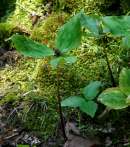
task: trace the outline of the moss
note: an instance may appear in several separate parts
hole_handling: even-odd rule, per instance
[[[49,63],[49,61],[41,60],[40,60],[35,71],[35,76],[34,76],[38,86],[41,91],[42,95],[47,98],[53,97],[52,98],[58,97],[57,96],[57,78],[56,80],[57,74],[57,70],[52,68]],[[87,82],[83,80],[85,79],[81,79],[81,77],[73,70],[73,66],[71,65],[63,65],[65,66],[61,66],[60,71],[60,93],[62,97],[64,97],[78,93],[79,93],[79,89],[81,88],[81,83],[82,85]]]
[[[27,97],[25,102],[24,100],[24,108],[22,112],[21,111],[22,123],[24,126],[24,127],[31,131],[35,132],[38,135],[45,140],[52,136],[56,133],[56,129],[59,118],[57,111],[56,100],[51,98],[46,99],[45,97],[36,95],[29,94],[28,99]]]
[[[8,42],[6,41],[10,36],[12,32],[13,28],[14,30],[14,25],[13,25],[6,23],[0,23],[0,45],[1,47],[5,47],[5,49],[8,45]]]
[[[11,92],[11,89],[10,92],[6,93],[6,94],[2,100],[0,101],[0,105],[7,103],[16,103],[17,100],[18,102],[19,94],[16,92]]]
[[[39,41],[46,44],[49,44],[54,47],[54,41],[57,29],[65,22],[68,16],[66,13],[52,13],[47,19],[42,21],[43,22],[40,22],[39,26],[34,29],[31,34],[31,37],[35,40]]]

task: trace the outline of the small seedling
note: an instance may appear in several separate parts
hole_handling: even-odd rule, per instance
[[[94,102],[95,97],[96,98],[100,91],[100,89],[102,85],[100,81],[93,81],[95,82],[91,82],[90,84],[83,88],[82,93],[81,91],[81,95],[77,96],[71,96],[66,99],[62,101],[61,105],[64,107],[64,106],[73,107],[77,107],[83,112],[84,112],[92,117],[94,117],[98,107],[97,108],[97,104],[98,103]]]

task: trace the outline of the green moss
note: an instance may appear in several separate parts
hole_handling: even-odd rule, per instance
[[[5,45],[9,43],[5,41],[7,40],[5,39],[8,39],[9,38],[11,34],[13,29],[14,29],[14,25],[13,25],[6,23],[0,23],[0,46],[4,47],[8,45]]]
[[[39,26],[34,29],[31,34],[31,37],[35,40],[39,41],[43,43],[51,45],[53,48],[54,46],[54,41],[57,29],[65,22],[68,16],[66,13],[52,13],[47,19],[42,21],[43,22],[40,22]]]
[[[34,132],[38,135],[45,140],[52,136],[56,133],[56,129],[59,118],[57,111],[56,100],[57,99],[52,99],[50,98],[46,99],[45,97],[36,95],[29,94],[28,98],[24,102],[24,109],[21,113],[22,118],[22,122],[24,126],[25,127],[29,130]]]
[[[14,102],[18,101],[19,96],[17,92],[11,92],[10,90],[10,92],[6,94],[4,98],[0,101],[0,105],[7,103],[16,103]]]

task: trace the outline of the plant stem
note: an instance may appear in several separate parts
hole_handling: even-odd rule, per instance
[[[116,83],[113,75],[112,70],[110,66],[109,60],[107,54],[107,53],[104,48],[104,54],[107,64],[107,65],[109,72],[112,84],[113,87],[117,86],[116,85]]]
[[[60,80],[59,69],[57,66],[57,97],[58,103],[58,107],[59,111],[58,109],[61,123],[61,127],[64,139],[66,141],[67,139],[66,135],[65,130],[64,120],[62,112],[61,102],[60,91]]]

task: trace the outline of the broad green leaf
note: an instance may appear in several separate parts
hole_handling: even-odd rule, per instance
[[[104,16],[106,17],[102,17],[103,28],[105,31],[108,30],[113,34],[111,35],[120,36],[125,36],[129,34],[130,32],[130,16]]]
[[[122,46],[125,48],[130,48],[130,35],[125,36],[127,37],[122,38]]]
[[[72,64],[76,62],[77,61],[77,57],[73,56],[69,56],[71,57],[64,57],[65,62],[68,64]]]
[[[80,110],[84,112],[92,117],[94,117],[97,110],[97,104],[93,101],[90,101],[82,103],[81,107],[80,105]]]
[[[37,58],[40,58],[48,56],[54,55],[54,51],[46,46],[46,45],[41,44],[34,41],[28,38],[21,35],[13,35],[11,38],[15,48],[21,53],[26,56]]]
[[[87,16],[83,14],[81,16],[81,23],[83,27],[87,28],[90,32],[91,33],[93,34],[91,35],[98,36],[99,36],[100,32],[99,34],[99,18],[92,16]]]
[[[84,98],[83,98],[79,96],[71,96],[61,102],[61,106],[65,106],[74,107],[79,107],[85,102]]]
[[[122,92],[128,96],[129,94],[130,96],[130,69],[123,68],[121,72],[120,71],[119,80],[119,86]]]
[[[99,95],[98,100],[103,104],[112,109],[122,109],[127,107],[128,105],[126,103],[126,96],[121,92],[119,88],[108,88],[108,89],[104,91]]]
[[[81,26],[80,21],[81,13],[78,14],[73,17],[65,24],[64,24],[58,32],[56,39],[56,48],[57,48],[62,52],[67,52],[69,50],[76,48],[80,45],[81,39],[81,34],[82,36],[81,30]]]
[[[100,91],[100,89],[102,85],[100,81],[96,81],[92,82],[84,88],[82,92],[84,96],[87,100],[91,100],[95,98]]]

